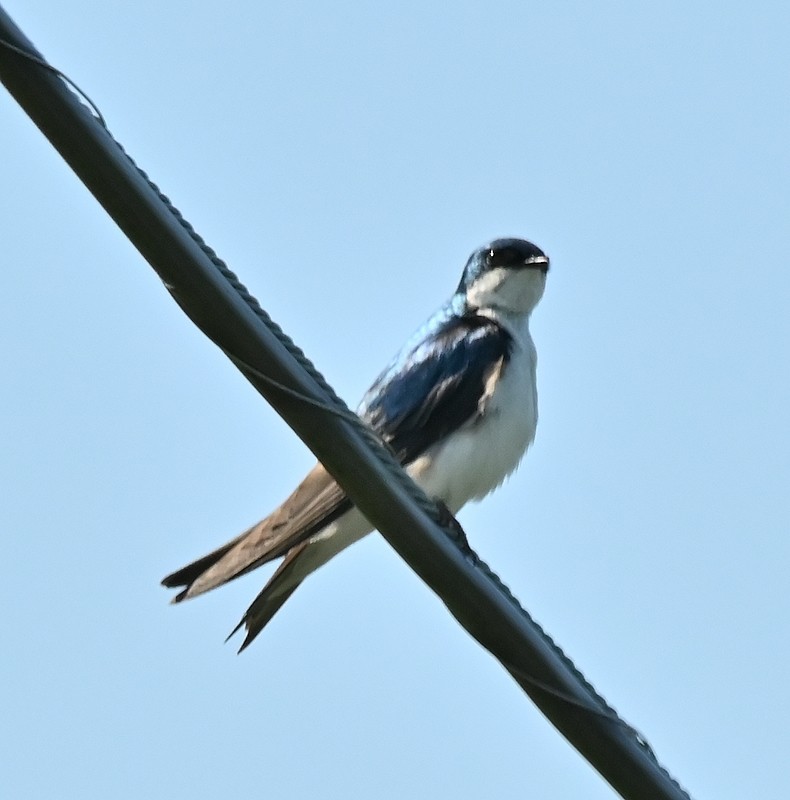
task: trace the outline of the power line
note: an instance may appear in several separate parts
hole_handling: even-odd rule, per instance
[[[460,542],[458,530],[442,524],[445,515],[408,477],[382,443],[348,409],[298,347],[276,325],[236,277],[111,136],[94,104],[85,105],[68,86],[76,86],[47,62],[0,7],[0,79],[153,268],[184,312],[230,359],[318,457],[368,519],[438,596],[467,631],[496,657],[555,726],[623,797],[629,800],[691,800],[658,761],[644,739],[623,721],[520,605],[492,571]]]

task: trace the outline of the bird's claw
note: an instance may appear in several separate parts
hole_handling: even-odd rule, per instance
[[[461,525],[443,501],[436,499],[436,503],[439,510],[439,515],[438,522],[446,531],[448,535],[465,555],[471,555],[473,551],[468,541],[467,535]]]

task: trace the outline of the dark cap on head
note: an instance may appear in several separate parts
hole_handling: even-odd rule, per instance
[[[466,264],[458,290],[463,291],[477,278],[484,273],[497,268],[511,269],[534,268],[547,272],[549,267],[549,259],[541,249],[534,244],[526,240],[517,238],[501,238],[496,239],[474,251]]]

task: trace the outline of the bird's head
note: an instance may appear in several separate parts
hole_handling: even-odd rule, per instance
[[[537,246],[526,240],[514,238],[502,238],[493,241],[475,250],[468,260],[456,293],[464,298],[467,308],[496,311],[508,314],[522,315],[530,313],[543,295],[550,260]]]

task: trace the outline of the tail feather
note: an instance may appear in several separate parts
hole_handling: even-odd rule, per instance
[[[249,607],[238,624],[228,636],[226,641],[242,628],[246,628],[246,636],[238,651],[240,653],[247,648],[287,600],[300,585],[303,579],[300,573],[299,557],[309,545],[309,542],[303,542],[291,550],[267,583]]]
[[[163,578],[161,582],[162,586],[169,588],[188,587],[173,598],[173,602],[178,602],[184,599],[189,586],[202,574],[224,557],[227,553],[247,535],[247,531],[217,549]]]
[[[172,599],[177,603],[213,589],[289,552],[295,546],[311,537],[352,508],[351,502],[322,465],[318,464],[283,504],[271,514],[234,539],[212,552],[164,578],[162,584],[170,588],[186,587]]]
[[[285,557],[269,581],[250,606],[231,636],[243,627],[247,630],[239,653],[250,644],[300,584],[304,578],[339,552],[371,530],[370,524],[352,505],[339,486],[319,463],[287,501],[268,517],[221,547],[165,577],[161,583],[168,588],[183,588],[172,600],[177,603],[211,590],[277,558]]]

